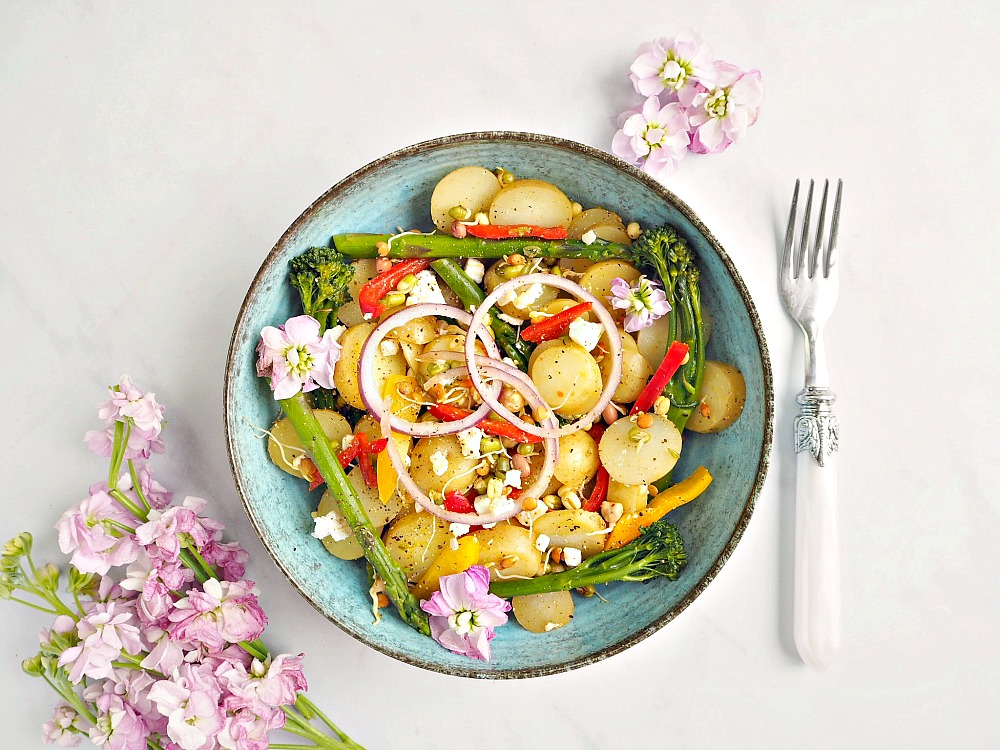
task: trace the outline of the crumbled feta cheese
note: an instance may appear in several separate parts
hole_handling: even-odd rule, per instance
[[[452,522],[449,526],[449,532],[455,537],[459,537],[469,532],[470,528],[470,525],[462,523]]]
[[[345,325],[339,324],[332,328],[328,330],[328,333],[334,343],[338,343],[340,338],[347,329]]]
[[[581,236],[581,241],[585,244],[589,245],[596,241],[597,237],[595,232],[593,230],[589,230]]]
[[[485,529],[489,529],[493,528],[497,525],[495,521],[494,523],[482,524],[482,528]],[[493,544],[493,540],[489,540],[489,545]]]
[[[484,264],[479,260],[475,258],[470,258],[466,261],[464,269],[466,274],[477,284],[483,281],[485,270]]]
[[[391,356],[397,354],[399,351],[399,346],[396,341],[389,339],[384,339],[379,343],[379,348],[382,355],[387,356]]]
[[[476,497],[473,503],[476,512],[482,515],[487,514],[501,515],[502,514],[511,514],[516,506],[514,500],[504,495],[493,498],[487,495],[481,495]]]
[[[563,547],[563,561],[567,567],[577,567],[582,561],[582,554],[580,549],[569,547]]]
[[[531,511],[525,510],[520,511],[516,516],[516,520],[524,526],[529,527],[540,517],[545,514],[548,510],[547,506],[541,502],[537,502],[535,509]]]
[[[457,538],[452,538],[450,541],[449,545],[451,550],[456,552],[459,548],[459,544]]]
[[[431,466],[433,471],[436,476],[443,476],[448,471],[449,465],[447,458],[441,450],[432,453],[430,457]]]
[[[517,367],[517,365],[513,359],[509,357],[503,357],[502,360],[505,363],[512,366]]]
[[[570,323],[568,331],[570,339],[578,344],[589,352],[596,347],[605,328],[600,324],[587,321],[581,318],[577,318]]]
[[[518,294],[513,302],[514,307],[521,309],[525,309],[540,298],[545,288],[540,283],[531,283],[519,294]]]
[[[545,632],[549,632],[555,629],[562,627],[562,625],[557,623],[551,622],[547,622],[544,628]]]
[[[505,294],[498,298],[497,303],[499,305],[504,305],[513,303],[517,297],[517,293],[512,289],[506,292]]]
[[[473,504],[476,512],[481,515],[487,513],[490,507],[491,501],[489,497],[485,495],[480,495],[475,498]]]
[[[323,539],[329,537],[336,541],[341,541],[348,538],[352,532],[349,524],[344,516],[338,510],[334,510],[322,516],[318,515],[314,517],[314,523],[315,527],[312,536],[318,539]]]
[[[342,438],[341,450],[347,450],[351,445],[354,439],[354,434],[350,434]]]
[[[481,442],[484,434],[481,429],[474,427],[457,433],[457,437],[461,447],[462,455],[467,458],[477,458],[481,457]]]
[[[604,501],[601,506],[601,514],[607,523],[609,527],[614,526],[623,514],[623,503]]]
[[[417,282],[415,286],[407,296],[406,306],[410,306],[421,303],[435,303],[444,304],[445,300],[435,275],[431,270],[425,270],[416,274]]]
[[[498,318],[514,326],[519,326],[523,324],[526,320],[503,314],[505,313],[498,313]]]
[[[550,541],[550,537],[545,534],[538,534],[535,540],[534,545],[536,549],[540,552],[545,552],[549,545]]]
[[[519,489],[522,487],[522,480],[521,471],[517,469],[512,469],[505,472],[504,484]]]

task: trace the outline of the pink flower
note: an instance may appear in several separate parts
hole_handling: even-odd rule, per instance
[[[640,45],[636,58],[631,67],[630,77],[637,93],[649,97],[666,91],[670,102],[676,94],[697,81],[710,84],[713,71],[711,52],[697,32],[687,31],[670,38],[661,38]]]
[[[112,662],[125,652],[134,656],[145,650],[138,628],[133,622],[135,616],[128,604],[120,600],[114,600],[107,602],[87,603],[89,613],[77,623],[77,632],[81,642],[65,650],[61,655],[58,662],[59,666],[70,665],[69,678],[72,683],[78,683],[84,676],[96,679],[104,679],[112,673]]]
[[[73,729],[83,729],[79,721],[77,712],[67,702],[61,701],[56,705],[53,717],[43,725],[43,736],[46,743],[66,747],[73,747],[80,744],[82,736]]]
[[[688,114],[691,125],[694,129],[690,150],[697,153],[719,153],[743,139],[748,128],[757,121],[763,97],[763,86],[759,69],[745,72],[728,63],[717,61],[716,87],[696,86],[681,93],[680,100]]]
[[[303,315],[288,319],[283,326],[268,326],[263,329],[257,349],[258,353],[257,372],[260,377],[270,377],[275,399],[289,398],[300,392],[308,392],[318,387],[333,388],[333,368],[339,356],[341,346],[336,343],[337,330],[331,328],[320,338],[320,323],[310,316]]]
[[[94,744],[107,750],[140,750],[146,747],[146,741],[149,736],[149,729],[135,709],[115,694],[105,693],[97,699],[96,704],[99,711],[96,724],[89,729],[89,737]]]
[[[110,400],[98,405],[98,416],[108,424],[118,421],[128,421],[149,439],[158,436],[163,426],[163,406],[157,403],[153,393],[144,393],[133,384],[129,376],[123,375],[118,385],[109,388]]]
[[[302,654],[295,655],[283,654],[263,662],[253,659],[249,670],[242,664],[233,664],[228,668],[219,672],[219,677],[228,687],[232,697],[227,699],[226,707],[232,710],[248,707],[258,711],[262,708],[274,709],[295,703],[296,693],[307,690],[307,684],[301,668]]]
[[[280,711],[274,712],[274,718],[258,716],[251,709],[241,709],[227,716],[223,727],[216,738],[220,746],[229,750],[265,750],[269,747],[268,732],[272,729],[279,729],[284,726],[285,715]]]
[[[58,532],[60,549],[63,553],[72,554],[71,562],[80,572],[106,574],[110,567],[129,564],[138,557],[139,548],[131,533],[121,531],[116,524],[128,525],[136,519],[105,491],[98,491],[84,500],[77,506],[65,512],[56,525]]]
[[[663,290],[658,283],[641,276],[633,287],[621,278],[615,278],[611,285],[611,295],[607,298],[615,309],[627,311],[624,323],[624,331],[633,333],[647,327],[672,309]]]
[[[157,626],[148,626],[143,631],[144,638],[152,647],[149,653],[139,664],[145,669],[154,670],[166,674],[171,674],[183,663],[185,654],[182,646],[166,631]]]
[[[162,511],[153,510],[147,515],[150,520],[136,528],[135,536],[138,543],[146,547],[152,557],[165,560],[177,560],[183,541],[191,540],[197,547],[202,547],[214,540],[224,527],[216,521],[198,515],[205,509],[206,501],[197,497],[189,496],[184,499],[182,506],[175,506]]]
[[[508,622],[506,612],[512,608],[506,600],[489,593],[489,571],[484,567],[476,564],[463,573],[444,576],[440,579],[440,591],[434,593],[430,599],[421,602],[421,608],[429,614],[431,634],[437,642],[449,650],[459,654],[486,661],[490,660],[490,642],[495,636],[494,629]]]
[[[170,504],[173,494],[164,487],[154,478],[151,470],[145,465],[138,465],[137,472],[141,492],[152,508],[162,510]],[[130,498],[138,502],[138,498],[133,491],[133,485],[131,475],[127,472],[122,475],[118,483],[118,489],[129,494]]]
[[[228,643],[237,643],[244,640],[253,640],[259,636],[268,621],[253,592],[253,583],[249,581],[232,582],[210,579],[203,584],[203,590],[192,589],[185,598],[178,601],[168,617],[173,626],[168,628],[173,637],[185,641],[202,644],[210,651],[219,651]]]
[[[146,551],[142,550],[137,560],[128,566],[125,578],[119,583],[122,589],[139,593],[136,605],[141,620],[147,623],[156,623],[168,613],[173,605],[172,590],[178,590],[187,582],[184,570],[177,561],[159,560],[154,562]]]
[[[249,553],[237,543],[223,543],[213,540],[207,543],[201,550],[202,558],[222,574],[222,579],[232,581],[240,580],[245,573],[245,565],[249,558]]]
[[[620,129],[615,135],[612,142],[612,151],[621,158],[635,165],[640,165],[643,170],[655,178],[672,173],[678,161],[685,155],[690,139],[688,131],[688,119],[680,104],[674,102],[662,106],[657,96],[649,96],[638,112],[628,113]]]
[[[183,750],[200,750],[216,747],[215,737],[224,725],[224,712],[219,705],[222,690],[217,679],[207,670],[192,665],[184,664],[169,679],[156,682],[149,690],[149,697],[162,715],[167,717],[167,736]]]
[[[124,457],[126,460],[148,459],[151,453],[162,454],[165,450],[165,445],[159,436],[147,436],[137,429],[130,430]],[[85,435],[85,442],[90,450],[97,455],[107,458],[111,456],[114,438],[114,426],[101,430],[88,431]]]

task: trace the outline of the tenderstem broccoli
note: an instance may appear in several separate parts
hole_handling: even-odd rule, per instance
[[[313,247],[290,261],[290,282],[299,294],[304,314],[312,316],[320,323],[320,333],[324,332],[336,318],[337,309],[352,300],[348,287],[354,273],[354,268],[337,250],[326,247]]]

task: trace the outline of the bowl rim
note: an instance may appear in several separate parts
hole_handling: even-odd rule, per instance
[[[660,183],[645,173],[610,153],[561,137],[519,131],[476,131],[445,136],[423,141],[386,154],[356,170],[331,187],[309,205],[283,233],[261,264],[240,306],[227,353],[223,393],[223,420],[230,467],[245,511],[264,548],[293,588],[323,616],[369,648],[408,664],[439,673],[469,678],[520,679],[563,673],[607,659],[644,640],[677,617],[706,589],[729,559],[747,527],[766,478],[773,442],[774,396],[771,363],[760,317],[744,282],[732,261],[717,239],[688,205]],[[301,224],[310,219],[319,206],[371,173],[392,162],[423,152],[465,143],[492,141],[540,144],[574,152],[604,162],[638,180],[662,199],[675,207],[708,241],[730,275],[748,313],[760,352],[764,389],[764,428],[759,460],[753,484],[734,530],[718,556],[703,576],[679,602],[647,626],[596,652],[558,664],[508,669],[486,669],[471,664],[467,667],[444,665],[395,651],[371,642],[364,633],[350,628],[322,609],[298,584],[264,538],[261,523],[251,505],[236,459],[235,437],[230,428],[230,405],[235,382],[234,361],[242,342],[238,336],[251,301],[276,256]]]

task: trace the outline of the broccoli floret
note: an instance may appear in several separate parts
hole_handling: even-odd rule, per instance
[[[687,562],[683,539],[677,527],[663,519],[652,524],[635,540],[621,548],[603,551],[586,560],[576,567],[562,572],[526,579],[495,581],[490,587],[491,592],[505,598],[516,596],[567,590],[616,581],[646,581],[659,577],[676,580]]]
[[[290,261],[290,282],[299,294],[304,314],[312,316],[320,323],[320,332],[323,333],[335,319],[337,310],[352,299],[347,287],[354,274],[354,269],[338,251],[327,247],[313,247]]]

